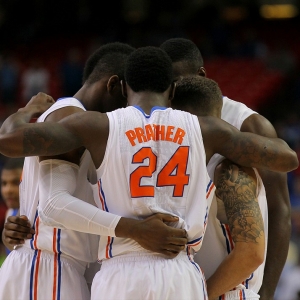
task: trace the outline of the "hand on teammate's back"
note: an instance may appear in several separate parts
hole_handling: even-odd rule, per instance
[[[157,213],[143,220],[140,220],[138,226],[134,226],[133,232],[134,240],[140,244],[144,248],[151,251],[160,253],[165,255],[170,258],[174,258],[184,249],[187,242],[187,232],[183,229],[178,229],[167,225],[166,222],[178,222],[178,217],[173,216],[166,214],[161,213]]]
[[[4,223],[4,228],[2,238],[4,243],[13,246],[17,245],[24,244],[25,240],[26,239],[30,239],[35,232],[34,229],[32,229],[27,217],[25,216],[9,216],[7,219],[5,225]]]

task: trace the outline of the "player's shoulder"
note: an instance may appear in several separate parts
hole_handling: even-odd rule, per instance
[[[250,115],[257,114],[256,112],[247,106],[243,103],[236,101],[224,96],[223,99],[223,103],[221,115],[221,118],[232,125],[239,129],[246,118],[248,118]]]
[[[85,109],[81,102],[77,99],[73,97],[67,97],[63,98],[60,98],[46,111],[38,118],[38,122],[51,121],[56,122],[60,120],[65,117],[77,112],[81,112],[86,110]]]
[[[57,99],[55,103],[50,107],[50,109],[53,108],[58,109],[56,108],[65,107],[77,107],[83,110],[86,110],[84,106],[80,100],[76,98],[72,97],[64,97]]]
[[[251,109],[248,106],[241,102],[231,99],[226,96],[223,96],[223,108],[226,108],[228,106],[232,108],[232,107],[236,108]]]

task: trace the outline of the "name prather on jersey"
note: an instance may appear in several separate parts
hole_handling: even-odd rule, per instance
[[[156,151],[150,147],[144,146],[135,152],[132,157],[132,164],[134,167],[130,175],[130,189],[132,198],[147,197],[154,197],[155,193],[155,188],[162,187],[168,187],[174,190],[170,192],[173,197],[183,197],[185,187],[189,182],[189,174],[187,174],[187,168],[189,153],[189,146],[181,146],[186,135],[186,131],[179,127],[168,125],[147,124],[143,127],[136,127],[133,129],[127,130],[125,133],[132,147],[147,142],[151,140],[157,142],[164,141],[179,145],[172,150],[168,147],[170,153],[166,156],[158,158],[155,153]],[[151,179],[154,175],[156,179]],[[135,164],[139,164],[138,168]]]
[[[142,143],[146,142],[150,140],[157,141],[169,141],[181,145],[184,137],[186,133],[182,128],[176,128],[175,126],[165,125],[147,124],[144,128],[140,127],[137,127],[131,130],[126,131],[125,133],[128,139],[132,146],[135,146],[137,142]]]

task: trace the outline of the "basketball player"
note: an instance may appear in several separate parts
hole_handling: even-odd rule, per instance
[[[7,259],[0,272],[0,299],[52,299],[89,299],[90,295],[83,275],[88,265],[97,260],[97,254],[99,239],[99,234],[88,234],[77,231],[69,230],[61,226],[54,228],[49,226],[41,221],[38,210],[40,204],[38,180],[39,162],[38,157],[27,157],[25,161],[22,183],[20,187],[21,205],[21,214],[28,216],[29,222],[34,225],[35,233],[30,240],[26,240],[23,247],[17,248]],[[123,77],[125,60],[134,49],[128,45],[119,43],[112,43],[100,47],[88,60],[85,66],[83,87],[72,97],[60,99],[38,119],[38,122],[58,121],[65,116],[87,109],[91,110],[110,111],[120,106],[126,106],[126,100],[122,95],[120,81]],[[168,215],[158,214],[133,227],[127,222],[122,225],[121,230],[130,229],[130,237],[133,233],[143,246],[152,251],[161,252],[170,257],[175,257],[187,242],[184,230],[166,226],[161,220],[167,222],[177,221],[177,219]],[[94,222],[101,222],[101,218],[96,219],[98,209],[94,207],[93,194],[87,179],[92,180],[94,170],[89,153],[81,148],[56,157],[43,157],[41,164],[59,167],[62,159],[67,166],[78,164],[78,174],[74,181],[77,187],[74,191],[74,196],[90,204],[87,209],[91,207],[94,212]],[[27,225],[27,219],[19,219]],[[22,264],[22,269],[15,267]],[[55,176],[54,167],[51,174]]]
[[[8,209],[6,213],[6,220],[10,216],[16,216],[19,211],[19,186],[21,178],[24,161],[24,158],[12,158],[7,160],[4,164],[2,168],[1,177],[1,194],[4,201]],[[6,247],[6,252],[7,256],[10,253],[10,249]]]
[[[286,260],[287,255],[291,229],[290,216],[290,204],[288,191],[286,174],[259,169],[259,172],[266,190],[269,215],[269,221],[268,246],[266,262],[263,281],[260,291],[261,300],[269,300],[273,299],[275,290],[282,270]],[[165,41],[160,47],[166,51],[172,60],[173,64],[173,69],[175,78],[188,75],[195,75],[206,76],[206,71],[203,66],[203,60],[200,52],[196,45],[190,40],[181,38],[176,38]],[[265,118],[241,103],[232,100],[224,96],[223,101],[222,114],[221,118],[242,131],[255,133],[267,137],[277,137],[276,131],[270,122]]]
[[[259,299],[258,292],[262,282],[265,256],[267,248],[264,243],[267,238],[268,224],[267,205],[265,191],[261,180],[256,170],[240,167],[223,159],[218,155],[214,155],[210,160],[207,167],[210,176],[216,184],[216,197],[213,198],[209,214],[205,236],[199,253],[195,256],[195,260],[201,267],[207,280],[208,294],[210,300],[216,298],[233,300],[248,299]],[[176,92],[172,104],[173,108],[184,110],[197,115],[209,115],[221,118],[222,100],[222,94],[216,82],[207,78],[195,75],[184,77],[177,82]],[[227,289],[227,293],[221,295],[219,291]],[[223,277],[223,269],[226,269],[226,276]],[[219,289],[212,290],[211,286],[215,286]]]
[[[170,60],[164,51],[153,47],[146,47],[135,50],[128,58],[123,85],[123,92],[127,97],[129,107],[105,114],[94,112],[77,113],[49,126],[43,123],[33,124],[28,123],[33,115],[40,112],[40,107],[31,103],[7,119],[1,128],[0,142],[0,151],[5,155],[17,156],[24,155],[54,155],[82,146],[86,147],[90,152],[97,171],[99,203],[103,206],[102,216],[108,226],[101,228],[98,258],[102,260],[101,271],[95,276],[92,287],[92,299],[130,299],[134,298],[183,299],[206,299],[206,290],[202,275],[195,263],[191,262],[194,252],[200,248],[213,189],[206,170],[206,161],[217,152],[240,164],[252,167],[262,167],[284,172],[297,168],[298,162],[296,155],[283,140],[266,138],[249,133],[241,133],[233,127],[214,117],[200,117],[166,108],[174,92],[172,65]],[[179,216],[180,221],[178,225],[187,230],[189,242],[186,253],[182,252],[174,259],[168,260],[162,255],[143,250],[139,244],[120,235],[116,227],[114,239],[109,237],[113,228],[111,220],[115,220],[108,211],[132,217],[139,218],[158,212],[166,212]],[[56,175],[61,172],[62,176],[52,176],[48,165],[40,165],[40,192],[44,195],[50,195],[56,199],[55,207],[48,205],[48,200],[43,201],[39,209],[41,218],[46,224],[63,223],[67,228],[94,233],[96,228],[90,222],[94,215],[81,216],[86,212],[84,201],[79,203],[71,196],[76,185],[72,179],[77,171],[75,166],[69,165],[56,171]],[[69,197],[73,199],[73,204],[65,208],[65,203],[70,201],[59,195],[51,195],[52,185],[68,187]],[[112,284],[119,288],[113,289]]]

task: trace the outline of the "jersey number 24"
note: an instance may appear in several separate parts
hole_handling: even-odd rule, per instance
[[[170,159],[158,173],[157,178],[156,187],[173,186],[173,197],[182,197],[183,195],[185,185],[188,185],[189,181],[189,176],[186,172],[189,153],[189,146],[180,146],[175,152]],[[145,159],[149,159],[149,164],[137,167],[130,175],[130,190],[132,198],[147,197],[154,197],[155,193],[155,187],[152,185],[141,185],[141,179],[144,177],[152,178],[154,172],[157,172],[157,157],[149,146],[144,148],[142,148],[133,155],[132,164],[139,164],[143,163]]]

